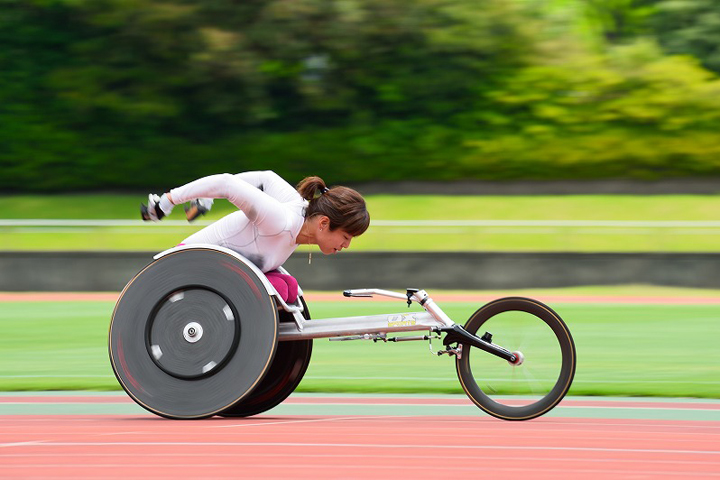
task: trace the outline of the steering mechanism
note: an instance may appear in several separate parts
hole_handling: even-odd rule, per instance
[[[406,292],[408,309],[411,306],[412,302],[412,297],[421,290],[413,288],[408,288]]]

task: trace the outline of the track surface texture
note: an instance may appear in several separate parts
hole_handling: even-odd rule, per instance
[[[524,422],[506,422],[485,415],[464,397],[455,395],[335,395],[295,394],[274,410],[251,418],[219,418],[196,421],[176,421],[159,418],[141,409],[122,393],[50,392],[39,394],[22,392],[0,394],[0,478],[228,478],[437,479],[441,478],[606,479],[696,479],[720,477],[720,401],[683,399],[567,398],[554,410],[542,418]]]

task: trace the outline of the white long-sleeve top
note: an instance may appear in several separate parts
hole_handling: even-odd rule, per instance
[[[187,244],[205,243],[222,246],[234,250],[247,258],[264,272],[272,271],[282,265],[298,246],[296,239],[303,225],[305,212],[308,202],[300,196],[296,189],[272,171],[254,171],[234,175],[222,174],[205,177],[171,190],[170,194],[174,204],[181,204],[196,198],[225,198],[241,210],[226,216],[185,239],[182,243]]]

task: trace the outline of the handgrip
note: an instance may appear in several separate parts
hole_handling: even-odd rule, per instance
[[[343,292],[343,296],[348,297],[372,297],[372,294],[362,293],[356,293],[352,290],[346,290],[344,291]]]

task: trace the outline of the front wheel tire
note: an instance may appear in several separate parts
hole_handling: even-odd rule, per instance
[[[576,351],[572,337],[566,325],[556,312],[540,302],[528,298],[512,297],[494,300],[473,313],[464,328],[471,334],[482,336],[486,332],[492,333],[492,342],[514,352],[518,352],[524,358],[521,364],[512,365],[507,361],[466,344],[462,344],[462,355],[456,362],[456,368],[462,387],[471,400],[480,408],[492,416],[507,420],[528,420],[545,414],[557,405],[567,393],[571,385],[576,367]]]

